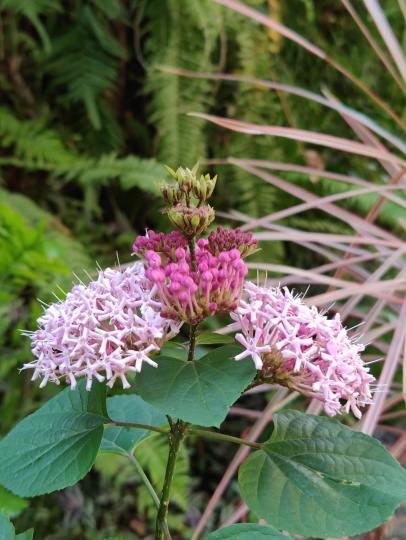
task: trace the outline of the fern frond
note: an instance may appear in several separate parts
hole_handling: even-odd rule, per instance
[[[51,160],[55,165],[62,164],[68,165],[74,161],[74,154],[66,149],[57,132],[47,127],[47,119],[40,117],[33,120],[20,120],[7,109],[0,106],[0,145],[4,148],[12,148],[14,156],[21,159],[34,162],[38,165],[45,164]]]
[[[113,34],[112,30],[109,26],[110,19],[105,17],[106,12],[102,13],[92,9],[87,5],[80,5],[72,23],[67,25],[67,30],[59,36],[53,37],[53,51],[49,61],[45,66],[45,71],[51,73],[53,86],[66,88],[62,100],[70,104],[82,103],[90,121],[95,129],[101,129],[100,102],[107,91],[112,91],[116,85],[118,60],[125,58],[125,52]]]
[[[4,156],[0,158],[0,164],[12,164],[26,170],[45,170],[57,177],[70,181],[75,181],[85,188],[106,185],[109,181],[117,180],[125,190],[136,187],[150,192],[158,195],[157,183],[161,178],[164,172],[163,168],[155,159],[143,159],[132,155],[120,157],[113,153],[103,154],[97,158],[82,156],[67,148],[62,142],[57,132],[47,127],[44,119],[22,120],[17,119],[8,109],[0,108],[0,145],[4,148],[13,150],[13,155],[8,158]]]
[[[180,3],[176,0],[164,0],[158,3],[151,2],[147,4],[145,13],[147,38],[146,45],[147,60],[152,65],[147,75],[145,91],[152,96],[149,108],[150,118],[157,132],[157,155],[160,160],[176,167],[181,163],[186,166],[193,166],[196,161],[206,155],[206,139],[203,124],[200,120],[186,116],[189,111],[206,111],[213,102],[214,87],[209,81],[186,79],[170,74],[165,73],[154,67],[161,65],[173,66],[200,71],[213,71],[213,60],[221,25],[221,14],[209,0],[192,0]]]
[[[0,5],[0,11],[7,10],[15,15],[25,17],[30,22],[37,32],[45,51],[49,53],[52,48],[50,36],[41,20],[40,16],[46,15],[56,11],[61,11],[61,7],[57,3],[52,0],[37,0],[33,1],[21,0],[1,0]]]

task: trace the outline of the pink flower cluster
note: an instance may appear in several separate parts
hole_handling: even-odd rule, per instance
[[[239,360],[251,356],[257,369],[273,375],[276,382],[286,381],[286,385],[304,394],[322,401],[327,414],[331,416],[343,411],[347,412],[351,409],[355,416],[361,417],[360,407],[371,402],[371,383],[375,380],[363,362],[359,354],[365,347],[351,341],[337,313],[331,320],[322,314],[314,307],[309,307],[303,303],[300,297],[294,295],[287,289],[261,287],[247,281],[245,288],[245,298],[231,317],[236,321],[231,327],[240,331],[236,336],[236,340],[246,349],[235,358]]]
[[[32,340],[32,350],[37,359],[24,365],[24,369],[34,369],[32,380],[42,377],[41,388],[49,381],[59,384],[62,377],[74,388],[78,377],[87,377],[87,390],[91,388],[93,377],[100,381],[107,379],[109,387],[119,378],[124,388],[128,388],[129,384],[125,374],[129,372],[139,372],[144,362],[156,367],[156,363],[150,358],[151,354],[157,352],[163,343],[178,333],[180,325],[161,316],[162,306],[156,296],[157,290],[146,277],[143,264],[138,262],[123,270],[107,269],[99,273],[98,279],[85,286],[81,284],[74,286],[64,301],[49,306],[39,321],[39,329],[34,332],[26,332]]]
[[[223,251],[229,251],[232,249],[238,249],[240,252],[243,259],[258,250],[258,243],[254,238],[251,232],[244,233],[241,229],[225,229],[219,226],[216,231],[211,232],[208,237],[208,246],[211,253],[217,255]]]
[[[162,233],[164,232],[157,233],[149,228],[144,236],[138,236],[133,245],[133,251],[140,255],[144,255],[146,251],[151,250],[164,255],[170,258],[174,258],[175,250],[179,247],[187,247],[187,240],[180,232],[176,230],[169,233]]]
[[[248,270],[242,259],[239,249],[235,248],[215,254],[211,251],[208,239],[200,239],[197,243],[195,250],[195,264],[193,264],[190,252],[184,245],[183,240],[175,251],[161,248],[168,245],[169,241],[162,240],[159,244],[159,249],[148,249],[144,254],[147,266],[146,276],[157,286],[160,300],[164,306],[163,316],[170,318],[185,321],[195,324],[208,316],[218,313],[226,312],[236,309],[241,295],[244,279]],[[134,244],[137,252],[142,252],[145,241],[138,238]],[[151,230],[147,235],[151,239]]]

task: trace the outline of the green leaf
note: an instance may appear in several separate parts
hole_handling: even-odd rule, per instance
[[[166,414],[179,418],[185,421],[204,426],[219,426],[226,416],[229,408],[237,399],[255,376],[256,370],[251,362],[235,362],[233,359],[240,349],[234,346],[226,346],[212,351],[201,359],[194,362],[188,362],[174,358],[160,356],[158,369],[146,365],[136,379],[136,391],[144,400],[160,409]]]
[[[389,517],[406,496],[406,473],[388,451],[376,440],[361,433],[355,432],[334,420],[308,415],[294,411],[286,411],[274,415],[275,427],[273,434],[261,450],[254,452],[240,468],[239,479],[242,497],[251,510],[279,529],[303,536],[322,537],[352,536],[375,528]]]
[[[16,540],[33,540],[34,529],[30,529],[22,533],[16,535]]]
[[[103,434],[103,424],[106,419],[105,386],[95,382],[90,393],[85,390],[85,381],[81,381],[76,390],[66,389],[47,403],[43,407],[20,422],[0,443],[0,483],[17,495],[31,497],[64,488],[74,484],[87,474],[94,462]]]
[[[1,540],[15,540],[15,530],[13,525],[9,519],[7,515],[0,510],[0,536]]]
[[[120,395],[111,397],[107,401],[108,414],[111,419],[116,421],[132,423],[146,424],[157,427],[167,423],[167,420],[163,413],[144,401],[137,395]],[[100,448],[100,451],[121,454],[126,454],[132,451],[135,445],[150,434],[150,430],[132,428],[111,426],[105,428],[104,434]]]
[[[253,524],[238,524],[223,528],[204,537],[204,540],[268,540],[266,539],[275,540],[291,540],[291,538],[270,527]]]
[[[212,345],[227,344],[231,344],[235,342],[234,338],[232,336],[219,334],[214,332],[203,332],[197,335],[196,343],[199,345]]]
[[[5,513],[11,518],[18,516],[28,505],[28,502],[20,497],[17,496],[4,488],[4,487],[0,485],[0,509]]]

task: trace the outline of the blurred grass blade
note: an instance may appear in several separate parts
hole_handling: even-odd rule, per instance
[[[401,165],[406,166],[406,161],[392,153],[371,147],[363,144],[356,141],[322,133],[288,127],[270,126],[255,124],[238,120],[234,120],[203,113],[193,112],[188,115],[204,119],[222,127],[238,132],[254,135],[270,135],[327,147],[346,152],[376,159],[381,159]]]
[[[340,103],[328,99],[314,92],[295,86],[266,80],[231,74],[192,71],[165,66],[159,66],[159,69],[166,73],[170,73],[189,78],[220,80],[231,82],[239,82],[249,84],[268,89],[284,92],[301,97],[307,100],[313,101],[338,112],[346,115],[357,120],[362,124],[368,127],[377,134],[384,138],[398,148],[401,152],[406,153],[406,144],[399,138],[380,126],[374,121],[366,115],[354,109]]]
[[[354,214],[347,210],[332,204],[328,200],[323,201],[320,197],[304,189],[273,175],[270,175],[246,164],[245,160],[229,159],[230,163],[234,164],[247,171],[268,182],[274,186],[296,197],[314,205],[323,211],[351,225],[354,230],[360,230],[364,232],[368,231],[375,235],[388,238],[397,241],[396,237],[390,233],[381,229],[375,225],[367,222],[362,218]],[[250,221],[249,226],[242,226],[243,230],[263,224],[270,221],[269,217],[265,217]],[[279,211],[277,214],[282,215]],[[273,220],[276,219],[274,214]]]
[[[362,423],[362,431],[367,434],[372,435],[374,431],[385,402],[385,400],[390,388],[390,384],[394,376],[400,361],[402,352],[404,350],[406,335],[406,327],[405,323],[406,317],[406,298],[403,305],[394,334],[379,380],[379,392],[375,393],[373,402],[370,406],[366,414]]]
[[[405,82],[406,80],[406,58],[396,37],[378,1],[376,0],[364,0],[364,4],[372,17],[379,32],[386,45],[388,50],[397,66]]]
[[[212,0],[215,2],[250,18],[256,22],[268,27],[279,33],[325,61],[332,67],[338,71],[348,79],[366,94],[400,125],[402,129],[406,129],[406,124],[388,104],[368,88],[364,83],[335,60],[331,58],[321,49],[300,35],[284,25],[266,16],[242,3],[232,0]]]
[[[398,85],[404,93],[406,90],[404,84],[390,60],[369,31],[367,27],[363,22],[361,18],[355,10],[350,0],[341,0],[341,2],[350,14],[360,30],[382,63]]]
[[[396,279],[391,279],[378,282],[358,284],[354,284],[349,287],[320,294],[316,296],[306,298],[304,301],[310,305],[321,306],[356,295],[361,294],[376,297],[385,297],[393,301],[397,301],[400,305],[403,299],[385,294],[389,291],[406,291],[406,278],[398,278]],[[405,326],[403,318],[403,325]]]
[[[244,159],[241,160],[244,164],[267,169],[291,172],[296,172],[306,174],[310,176],[335,180],[354,185],[365,186],[369,186],[370,182],[358,177],[345,175],[323,169],[319,169],[312,167],[297,165],[293,163],[275,162],[264,160]],[[390,192],[383,194],[383,198],[390,200],[403,207],[406,208],[406,200],[397,196]],[[236,160],[227,160],[227,164]]]

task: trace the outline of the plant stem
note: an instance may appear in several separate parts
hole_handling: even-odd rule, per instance
[[[190,253],[191,261],[191,267],[193,272],[196,272],[197,270],[196,262],[195,245],[195,238],[191,237],[193,238],[188,237],[188,244]]]
[[[110,423],[106,424],[107,426],[111,425],[112,426],[124,427],[142,429],[146,430],[153,431],[164,434],[168,434],[168,431],[162,428],[145,424],[131,423],[115,421],[111,421]]]
[[[188,361],[194,361],[194,356],[196,341],[197,333],[197,329],[198,325],[194,325],[190,325],[190,334],[189,338],[190,340],[190,344],[188,354]]]
[[[169,452],[164,482],[156,521],[155,540],[164,540],[164,530],[167,526],[167,519],[169,503],[170,491],[175,469],[177,457],[187,426],[185,422],[178,420],[173,426],[169,434]]]
[[[255,442],[228,435],[213,431],[200,429],[195,429],[193,428],[189,430],[189,434],[193,434],[208,438],[216,439],[237,444],[242,445],[248,446],[256,449],[260,449],[264,446],[260,443]]]
[[[157,509],[159,509],[160,502],[159,498],[152,485],[139,462],[132,453],[128,453],[127,456],[129,460],[135,467],[141,479],[152,498],[154,502]],[[166,540],[172,540],[167,525],[163,525],[164,535]]]
[[[159,498],[152,485],[145,473],[142,467],[138,461],[133,454],[129,453],[128,452],[127,456],[130,461],[135,467],[142,481],[143,482],[152,498],[157,509],[159,509],[159,502],[160,504]]]

